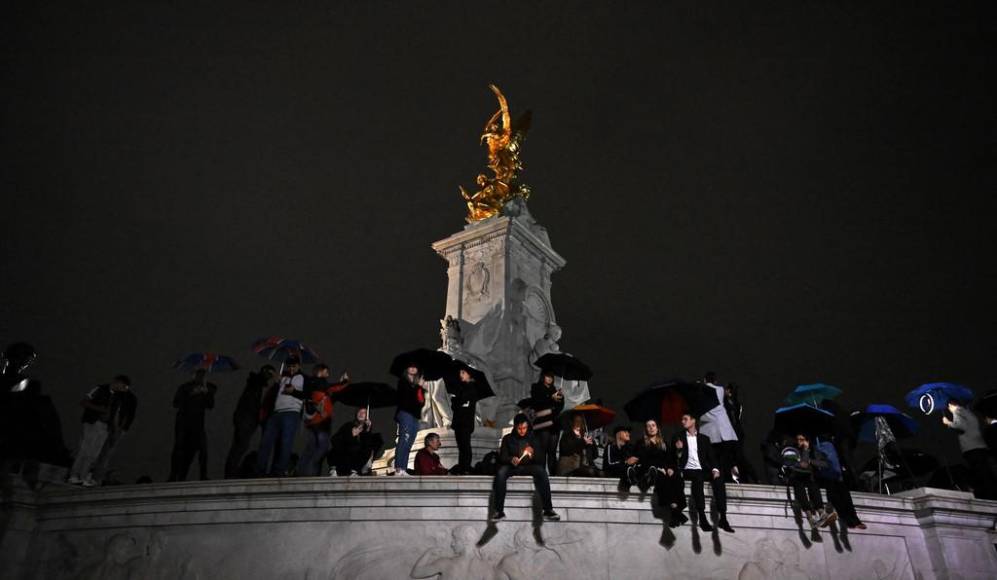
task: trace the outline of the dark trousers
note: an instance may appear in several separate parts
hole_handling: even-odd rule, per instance
[[[539,460],[546,465],[547,471],[551,476],[557,473],[557,461],[556,450],[559,432],[554,430],[554,426],[535,432],[539,439],[539,445],[544,449],[540,450],[541,456]]]
[[[238,418],[234,419],[234,431],[232,443],[226,459],[225,468],[225,478],[235,478],[239,476],[239,469],[243,458],[249,449],[251,440],[259,425],[258,420],[254,417],[247,418]]]
[[[738,441],[723,441],[725,442],[711,444],[713,451],[718,463],[718,467],[721,473],[721,479],[728,482],[732,482],[732,468],[737,465],[738,445]]]
[[[988,449],[980,448],[964,452],[963,457],[971,472],[972,482],[975,497],[982,499],[997,499],[997,476],[994,472],[994,461]]]
[[[456,423],[452,426],[454,431],[458,452],[458,461],[457,463],[458,471],[462,473],[470,473],[473,454],[471,442],[471,436],[474,430],[474,425],[472,421],[469,425],[462,423]]]
[[[848,486],[844,481],[837,481],[823,480],[822,482],[826,487],[828,499],[828,503],[833,507],[846,526],[853,527],[862,522],[858,518]]]
[[[191,421],[178,418],[175,424],[175,440],[171,460],[171,470],[168,481],[185,481],[191,464],[195,455],[199,458],[200,480],[207,480],[207,444],[203,421]]]
[[[650,471],[654,489],[654,497],[660,506],[667,509],[671,509],[672,504],[676,505],[675,509],[680,511],[686,507],[686,502],[684,492],[684,483],[682,477],[676,472],[671,477],[655,468]]]
[[[713,478],[711,472],[705,472],[702,470],[683,470],[683,479],[691,482],[691,488],[690,492],[693,500],[693,507],[699,512],[705,512],[706,507],[704,489],[705,478],[709,477],[714,500],[718,513],[721,517],[725,516],[727,510],[726,493],[725,485],[722,477]]]
[[[547,473],[542,465],[531,464],[518,466],[508,465],[500,465],[493,481],[494,506],[496,511],[503,511],[508,478],[512,476],[532,476],[535,488],[540,497],[544,511],[553,511],[549,481]]]
[[[813,478],[803,477],[795,477],[790,480],[794,491],[794,496],[802,511],[816,511],[823,508],[823,502],[821,496],[820,489],[817,483]]]

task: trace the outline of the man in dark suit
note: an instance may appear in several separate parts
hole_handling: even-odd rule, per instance
[[[681,472],[684,479],[691,482],[691,493],[694,506],[698,513],[699,525],[704,532],[711,532],[713,529],[706,516],[705,509],[704,481],[709,478],[718,514],[717,524],[720,529],[733,533],[734,531],[726,519],[726,491],[719,466],[714,456],[710,440],[708,437],[698,432],[698,419],[690,414],[684,414],[681,418],[682,431],[673,438],[676,468]]]

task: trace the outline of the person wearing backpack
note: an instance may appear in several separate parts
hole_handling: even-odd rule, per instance
[[[827,461],[823,467],[819,467],[815,473],[818,484],[827,490],[828,506],[825,513],[829,514],[833,511],[849,529],[866,529],[867,527],[859,518],[855,509],[849,488],[844,479],[842,467],[834,443],[830,441],[823,441],[817,443],[817,451],[825,456]],[[829,515],[825,515],[822,519],[821,527],[825,527],[833,521]]]

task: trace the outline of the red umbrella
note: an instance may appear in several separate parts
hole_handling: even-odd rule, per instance
[[[568,417],[569,422],[574,415],[581,415],[584,419],[588,430],[598,429],[612,423],[617,413],[610,408],[597,404],[588,403],[579,405],[563,413],[562,417]]]

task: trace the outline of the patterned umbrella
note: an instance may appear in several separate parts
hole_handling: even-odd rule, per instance
[[[271,336],[256,340],[251,347],[254,352],[270,360],[285,362],[288,358],[297,357],[302,364],[311,364],[319,362],[319,358],[316,352],[299,340],[295,339],[288,339],[276,336]]]
[[[939,382],[925,384],[905,394],[905,401],[909,407],[919,409],[926,414],[931,414],[935,408],[944,407],[952,399],[963,402],[972,400],[974,395],[972,390],[964,386],[952,383]]]
[[[208,372],[227,372],[237,370],[239,367],[233,358],[228,356],[205,352],[206,353],[197,352],[186,355],[173,364],[173,368],[186,371],[191,371],[202,369]]]

